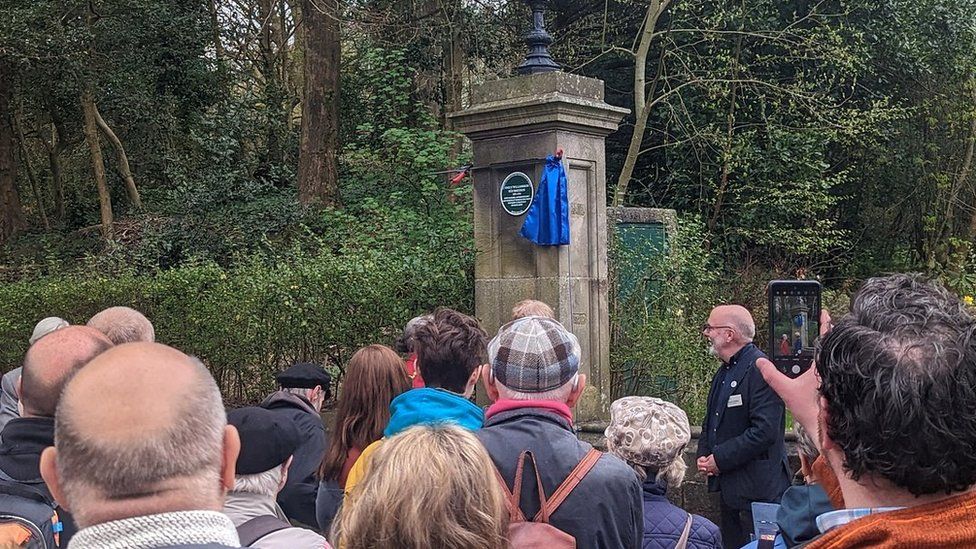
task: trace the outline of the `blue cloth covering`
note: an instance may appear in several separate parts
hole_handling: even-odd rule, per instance
[[[446,422],[451,422],[470,430],[480,429],[484,422],[484,413],[480,408],[466,398],[442,389],[418,388],[403,393],[390,402],[391,418],[383,433],[385,437],[390,437],[412,426]]]
[[[538,245],[567,245],[570,241],[568,187],[566,172],[560,160],[550,154],[546,159],[545,167],[532,203],[526,215],[520,234]]]

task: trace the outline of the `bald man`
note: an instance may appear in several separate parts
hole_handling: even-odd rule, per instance
[[[54,419],[62,390],[70,377],[92,359],[111,347],[112,343],[102,334],[94,329],[78,326],[68,326],[46,335],[29,348],[23,361],[22,374],[18,382],[20,417],[13,418],[3,428],[0,449],[0,478],[29,488],[51,499],[51,495],[41,478],[39,468],[42,450],[54,444]],[[0,500],[0,514],[23,516],[17,513],[23,509],[23,501],[8,497]],[[70,539],[76,529],[69,513],[59,512],[63,525],[62,542]],[[5,485],[0,485],[0,493],[4,493]]]
[[[108,308],[96,314],[88,321],[87,325],[105,334],[113,343],[118,344],[138,342],[154,342],[155,338],[154,328],[150,321],[140,312],[129,307],[118,306]]]
[[[200,362],[172,348],[154,343],[134,343],[117,346],[98,356],[74,376],[66,387],[56,414],[55,447],[46,449],[41,457],[41,473],[55,498],[71,511],[81,529],[72,540],[69,549],[83,549],[99,547],[137,547],[150,548],[195,547],[212,549],[241,546],[232,521],[221,512],[226,491],[234,486],[234,465],[241,445],[235,428],[228,426],[219,390],[210,374]]]
[[[0,381],[0,432],[12,418],[19,417],[19,383],[22,367],[18,367],[3,375]],[[37,323],[28,342],[32,345],[47,334],[68,326],[68,322],[58,317],[47,317]]]
[[[785,420],[784,404],[766,383],[755,365],[756,360],[765,356],[752,341],[755,335],[755,324],[748,310],[738,304],[714,307],[701,333],[708,340],[710,352],[720,360],[721,364],[713,378],[698,446],[698,470],[707,477],[709,492],[720,492],[721,532],[725,548],[739,548],[746,544],[753,529],[751,506],[753,502],[778,502],[790,483],[790,472],[784,444]]]

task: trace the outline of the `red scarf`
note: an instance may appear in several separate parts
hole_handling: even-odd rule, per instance
[[[554,413],[567,420],[572,424],[573,420],[572,410],[565,403],[545,400],[499,400],[495,402],[486,410],[485,415],[486,420],[499,413],[517,409],[528,408],[537,408],[546,410]]]

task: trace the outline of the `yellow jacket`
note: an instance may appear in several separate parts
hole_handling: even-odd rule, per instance
[[[362,452],[349,471],[344,489],[344,494],[347,499],[356,485],[364,479],[371,459],[371,456],[383,441],[382,438],[368,445]]]

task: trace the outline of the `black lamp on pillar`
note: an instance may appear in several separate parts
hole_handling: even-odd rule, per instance
[[[517,72],[521,75],[525,75],[548,72],[559,71],[560,67],[549,54],[548,47],[554,39],[544,29],[543,11],[546,4],[546,0],[526,0],[532,9],[533,19],[533,29],[525,35],[525,41],[530,49],[524,61],[519,65]]]

